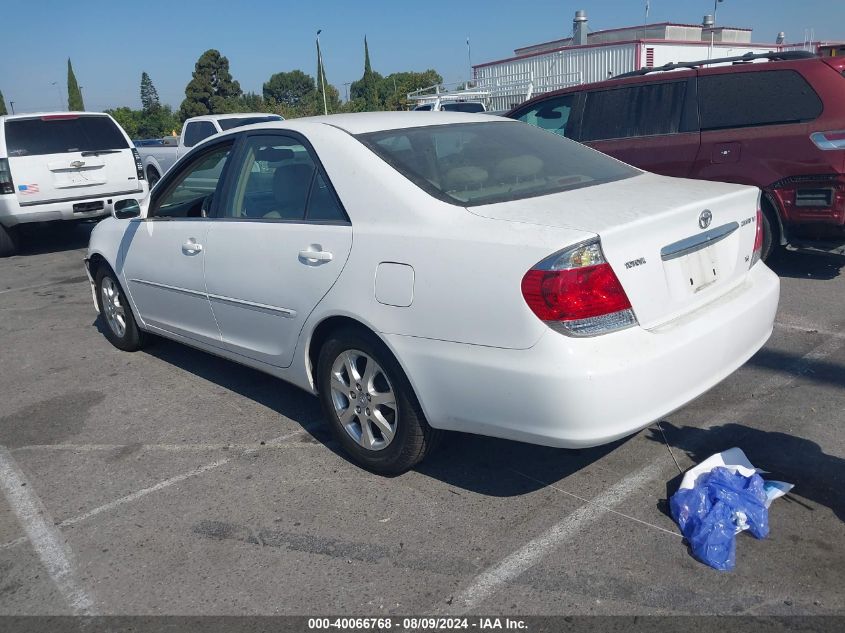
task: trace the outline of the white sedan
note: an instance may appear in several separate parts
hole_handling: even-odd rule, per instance
[[[629,435],[699,396],[746,362],[770,337],[779,295],[779,280],[759,259],[761,232],[758,189],[738,185],[669,178],[643,172],[574,142],[520,122],[481,115],[442,113],[434,123],[430,113],[365,113],[259,124],[212,137],[179,160],[146,200],[121,204],[92,234],[86,265],[107,338],[121,350],[138,350],[150,334],[164,336],[269,373],[318,395],[332,432],[356,462],[380,473],[400,473],[422,460],[443,430],[455,430],[559,447],[590,447]]]

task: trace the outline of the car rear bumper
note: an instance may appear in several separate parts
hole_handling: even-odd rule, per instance
[[[731,374],[764,345],[772,331],[779,295],[779,278],[759,262],[738,287],[693,313],[651,331],[637,327],[595,338],[571,338],[549,330],[532,349],[520,350],[492,348],[388,334],[385,339],[404,366],[431,426],[559,447],[585,447],[603,444],[629,435],[690,402]]]
[[[22,206],[15,195],[0,195],[0,224],[9,227],[21,224],[37,222],[67,221],[91,219],[105,217],[111,214],[114,202],[125,199],[136,199],[140,200],[146,197],[149,192],[145,181],[140,189],[90,197],[77,197],[34,204],[26,204]],[[102,207],[84,211],[85,205],[94,205],[99,207],[101,202]]]

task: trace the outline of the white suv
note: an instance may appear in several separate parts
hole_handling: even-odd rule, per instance
[[[127,198],[145,198],[148,192],[139,155],[125,132],[109,115],[103,113],[66,112],[60,113],[26,114],[0,117],[0,256],[9,256],[16,251],[18,225],[35,222],[84,220],[108,216],[117,201]]]

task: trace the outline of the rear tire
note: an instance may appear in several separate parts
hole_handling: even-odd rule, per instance
[[[421,461],[437,445],[442,433],[428,425],[411,385],[395,358],[381,341],[372,334],[356,329],[343,329],[331,334],[321,348],[317,364],[317,384],[321,405],[335,438],[357,464],[378,474],[395,475],[405,472]]]
[[[763,204],[762,213],[763,242],[761,252],[761,260],[765,262],[775,253],[780,249],[780,237],[777,220],[772,214],[773,212],[767,204]]]
[[[18,249],[19,237],[16,228],[7,228],[0,224],[0,257],[6,257],[14,255]]]
[[[160,179],[161,177],[157,170],[151,167],[147,171],[147,178],[150,191]]]
[[[96,273],[95,284],[97,301],[101,316],[104,322],[104,336],[116,347],[124,351],[133,352],[142,348],[147,342],[147,336],[138,326],[128,302],[115,273],[103,263]]]

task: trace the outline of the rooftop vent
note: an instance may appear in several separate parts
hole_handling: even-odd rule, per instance
[[[779,45],[784,43],[786,38],[786,33],[782,31],[777,34],[776,43],[777,44]]]
[[[583,45],[587,44],[587,21],[586,11],[582,10],[577,10],[573,22],[573,32],[572,45]]]
[[[712,28],[715,24],[714,16],[710,14],[706,14],[708,15],[704,15],[702,25],[705,28]]]

